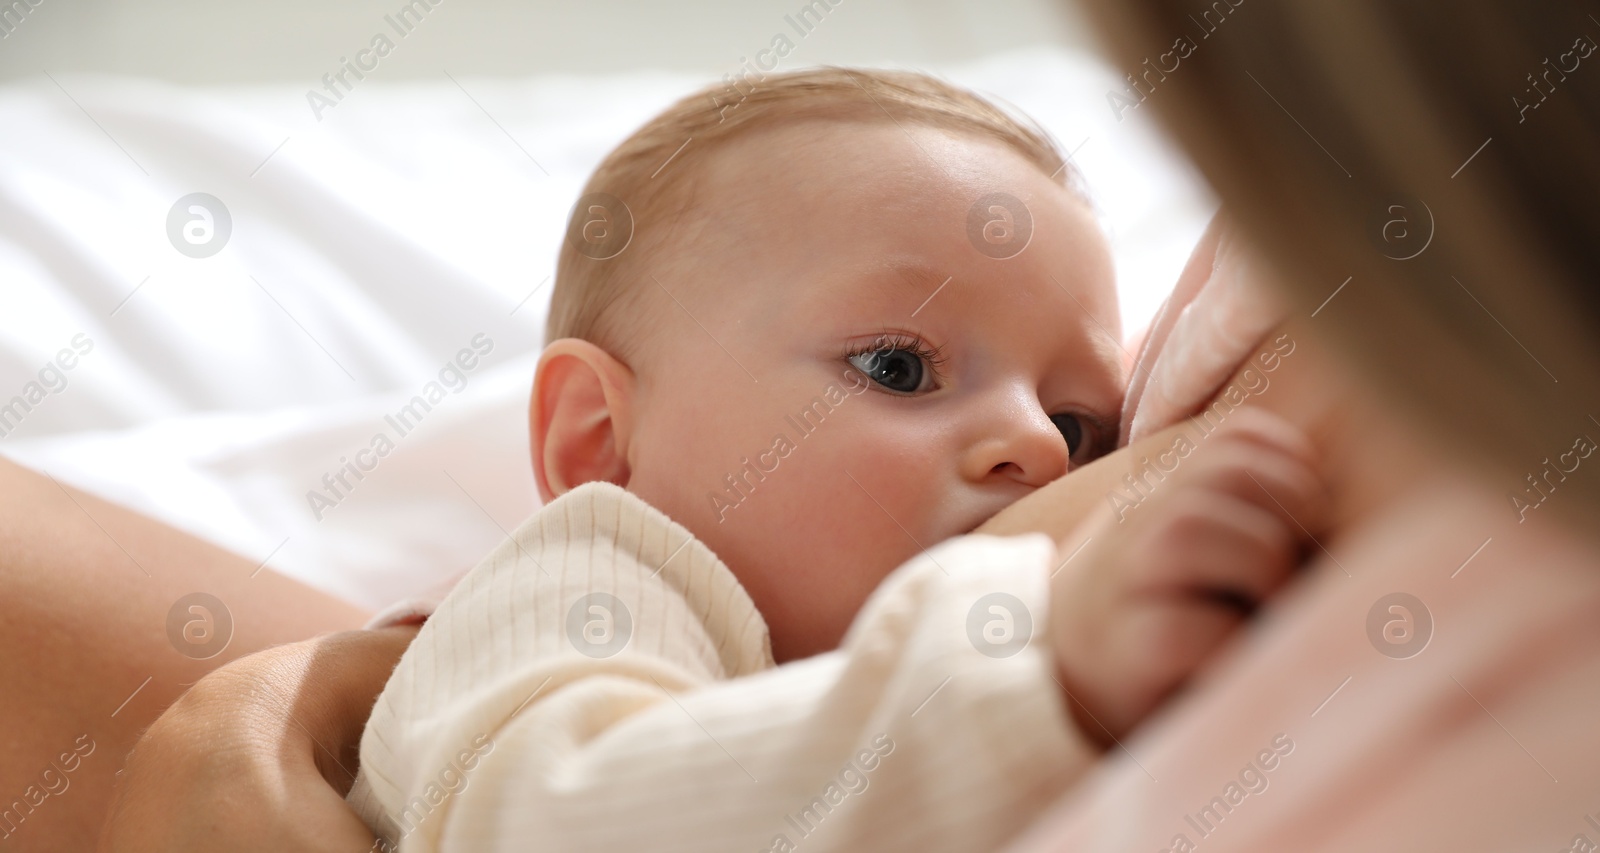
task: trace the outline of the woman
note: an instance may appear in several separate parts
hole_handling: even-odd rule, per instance
[[[1302,305],[1300,325],[1286,330],[1308,346],[1264,399],[1312,427],[1344,469],[1328,472],[1346,497],[1321,578],[1282,606],[1308,622],[1296,643],[1349,641],[1321,621],[1335,572],[1404,561],[1515,567],[1518,556],[1473,555],[1474,541],[1445,556],[1436,530],[1391,531],[1394,517],[1421,527],[1413,508],[1430,500],[1444,530],[1500,524],[1557,569],[1532,577],[1538,596],[1517,598],[1503,585],[1491,636],[1521,651],[1543,615],[1564,628],[1573,614],[1558,604],[1588,605],[1592,590],[1570,564],[1594,561],[1596,545],[1568,533],[1595,507],[1596,483],[1572,471],[1554,488],[1523,492],[1533,510],[1519,509],[1505,496],[1547,457],[1572,447],[1600,362],[1591,342],[1600,320],[1577,285],[1594,274],[1595,110],[1594,81],[1571,70],[1582,16],[1575,6],[1529,12],[1473,2],[1433,16],[1369,4],[1246,6],[1222,2],[1202,17],[1216,32],[1203,38],[1185,11],[1150,2],[1101,11],[1131,69],[1150,56],[1168,70],[1147,98],[1165,111],[1253,240],[1276,262],[1275,283]],[[1304,699],[1305,684],[1281,694],[1254,680],[1242,706],[1226,680],[1261,660],[1253,649],[1173,712],[1152,734],[1177,778],[1151,767],[1179,794],[1205,792],[1152,820],[1136,786],[1139,766],[1124,762],[1083,788],[1048,832],[1112,848],[1136,842],[1168,850],[1181,832],[1194,845],[1225,816],[1232,843],[1263,839],[1260,815],[1287,815],[1289,823],[1269,828],[1301,846],[1336,845],[1328,824],[1293,821],[1344,816],[1357,828],[1418,827],[1473,839],[1494,805],[1567,810],[1571,804],[1526,786],[1469,808],[1460,824],[1407,824],[1407,813],[1357,798],[1347,784],[1332,813],[1291,808],[1313,795],[1291,785],[1292,751],[1241,782],[1247,794],[1258,776],[1277,786],[1278,804],[1239,805],[1222,774],[1202,781],[1205,768],[1267,764],[1254,740],[1244,751],[1174,734],[1224,732],[1223,741],[1253,732],[1195,722],[1228,722],[1253,705]],[[255,773],[256,791],[276,792],[276,809],[191,798],[192,813],[238,831],[230,849],[275,849],[310,821],[327,832],[296,849],[351,849],[363,836],[320,786],[283,784],[318,773],[319,739],[337,754],[349,716],[267,709],[261,725],[290,735],[254,748],[206,712],[252,692],[250,681],[206,679],[145,743],[178,764],[202,756],[217,773]],[[309,666],[332,666],[304,696],[350,700],[377,683],[403,640],[340,637],[278,651],[238,671],[254,679],[273,672],[293,686]],[[1463,720],[1468,701],[1488,718],[1510,717],[1522,682],[1506,681],[1499,690],[1404,708],[1412,721]],[[1073,492],[1045,489],[996,520],[993,530],[1052,529]],[[1435,781],[1506,758],[1476,740],[1470,749],[1421,752]],[[1503,108],[1547,54],[1558,67],[1538,88],[1542,105],[1507,118]],[[1361,741],[1363,763],[1344,768],[1346,781],[1393,778],[1377,739]],[[1421,199],[1440,221],[1431,242],[1402,246],[1401,230],[1423,215],[1390,191]],[[1407,636],[1382,619],[1357,668],[1404,662],[1381,653]],[[1571,653],[1594,650],[1593,633],[1573,635],[1548,687],[1583,682]],[[1501,825],[1498,839],[1527,844],[1584,830],[1583,810],[1571,807],[1571,819],[1539,836]],[[1346,684],[1318,688],[1305,719],[1329,719]],[[1327,389],[1350,374],[1366,404],[1345,406]],[[1473,670],[1495,655],[1469,645],[1449,647]],[[1569,790],[1585,791],[1582,766],[1553,768]],[[7,622],[5,640],[37,634],[45,619],[35,614],[33,627]],[[1187,33],[1193,41],[1175,70],[1172,40]],[[1371,729],[1403,742],[1417,727]],[[355,648],[371,651],[370,664],[343,665]],[[162,807],[160,799],[131,802],[126,814]],[[1398,397],[1410,404],[1403,416],[1380,401]],[[210,749],[193,749],[190,734],[215,738]],[[1594,708],[1591,703],[1551,719],[1558,724]],[[338,763],[324,759],[325,776],[338,784]],[[1472,632],[1445,632],[1442,622],[1435,643]],[[1496,521],[1485,514],[1493,504],[1507,515]],[[1528,766],[1558,763],[1546,752]],[[278,683],[271,695],[297,695]],[[1481,604],[1482,589],[1463,600]]]
[[[0,792],[0,844],[15,850],[91,850],[110,799],[114,779],[135,739],[187,686],[225,662],[260,649],[322,633],[360,627],[368,614],[146,518],[0,460],[0,646]],[[179,612],[175,635],[168,634],[169,614],[176,600],[201,591],[224,603],[233,623],[231,642],[214,657],[198,661],[182,633],[191,621],[191,639],[221,612]]]
[[[1592,284],[1600,275],[1600,76],[1576,73],[1600,41],[1600,19],[1580,4],[1312,2],[1216,4],[1196,19],[1180,3],[1096,0],[1090,4],[1121,62],[1132,68],[1188,36],[1193,46],[1149,95],[1251,236],[1275,261],[1279,290],[1297,299],[1307,325],[1328,336],[1377,407],[1345,419],[1351,471],[1334,477],[1364,489],[1313,570],[1323,576],[1278,605],[1254,640],[1132,748],[1139,762],[1109,763],[1017,849],[1514,849],[1593,850],[1600,841],[1593,714],[1600,705],[1600,580],[1594,523],[1600,477],[1585,469],[1599,423],[1600,310]]]

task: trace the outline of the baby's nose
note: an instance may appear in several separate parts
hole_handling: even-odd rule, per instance
[[[1070,461],[1068,445],[1063,435],[1044,412],[1035,405],[1028,411],[1005,419],[987,434],[979,438],[969,451],[964,473],[975,482],[1003,476],[1037,489],[1067,473]]]

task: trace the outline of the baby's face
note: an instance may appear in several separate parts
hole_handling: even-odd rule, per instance
[[[650,270],[670,297],[646,277],[654,328],[639,358],[628,488],[693,531],[731,567],[766,618],[779,662],[835,648],[866,597],[893,568],[925,548],[971,530],[999,510],[1114,446],[1124,380],[1111,259],[1088,208],[1011,149],[979,137],[908,125],[812,122],[762,132],[721,151],[695,186],[696,215],[677,230]],[[998,261],[969,238],[969,208],[993,192],[1021,199],[1032,219],[1032,237],[1020,254]],[[976,229],[981,246],[984,223],[1003,218],[984,207]],[[1004,221],[989,226],[991,239],[1004,242]]]

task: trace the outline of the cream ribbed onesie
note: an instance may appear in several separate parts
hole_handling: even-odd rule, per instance
[[[864,606],[837,651],[775,667],[764,620],[734,575],[702,542],[641,499],[609,483],[588,483],[550,502],[462,579],[424,625],[376,703],[361,743],[361,771],[349,799],[376,833],[406,851],[895,851],[989,851],[1023,828],[1091,765],[1096,755],[1066,714],[1046,642],[1048,583],[1057,551],[1044,534],[1005,538],[970,534],[944,543],[907,562],[884,581]]]

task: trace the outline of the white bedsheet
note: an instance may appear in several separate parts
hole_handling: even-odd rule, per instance
[[[372,609],[430,586],[443,574],[470,567],[535,508],[524,411],[566,213],[585,177],[605,151],[669,101],[707,81],[661,73],[515,81],[441,77],[436,84],[363,83],[317,122],[300,87],[180,89],[147,81],[57,76],[0,87],[0,407],[31,383],[62,385],[45,365],[75,340],[93,343],[72,369],[60,372],[66,386],[1,424],[0,454],[123,503]],[[1142,328],[1180,268],[1213,203],[1136,110],[1119,122],[1106,102],[1117,78],[1082,56],[1032,51],[938,71],[957,82],[1000,96],[1040,119],[1084,171],[1114,243],[1129,330]],[[167,239],[167,213],[179,197],[204,191],[224,201],[232,217],[232,235],[221,253],[203,260],[182,256]],[[479,334],[494,350],[409,434],[386,421]],[[381,432],[397,445],[352,490],[324,485]],[[314,510],[307,493],[338,499]]]

